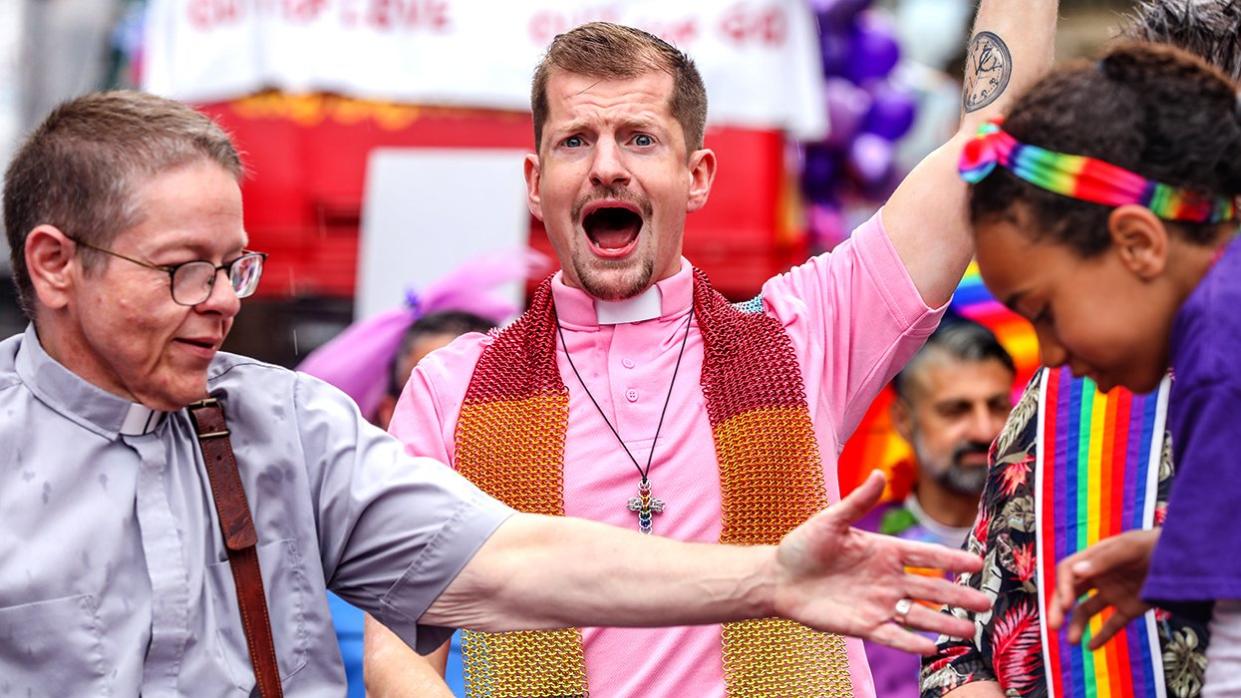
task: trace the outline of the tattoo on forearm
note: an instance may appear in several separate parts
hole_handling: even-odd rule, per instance
[[[968,47],[963,92],[963,110],[967,113],[979,110],[991,104],[1003,94],[1009,82],[1012,70],[1012,61],[1011,54],[1007,46],[999,36],[989,31],[980,31],[973,37]]]

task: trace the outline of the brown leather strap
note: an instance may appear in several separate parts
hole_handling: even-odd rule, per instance
[[[217,400],[210,398],[188,405],[188,412],[195,427],[205,464],[235,584],[239,607],[260,698],[279,698],[283,696],[270,621],[256,547],[257,535],[231,444],[223,409]]]

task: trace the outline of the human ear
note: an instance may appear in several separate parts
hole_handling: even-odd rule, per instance
[[[1164,222],[1143,206],[1128,204],[1114,209],[1108,217],[1108,229],[1113,247],[1123,266],[1144,281],[1149,281],[1161,275],[1166,270],[1169,244],[1168,232]]]
[[[539,155],[530,152],[525,158],[523,167],[527,190],[527,201],[529,212],[539,220],[543,221],[540,190],[541,173]]]
[[[693,212],[703,207],[707,202],[716,172],[716,158],[714,152],[708,149],[700,149],[690,154],[689,163],[690,185],[687,206],[687,212]]]
[[[912,445],[912,414],[909,403],[903,398],[897,395],[890,405],[889,410],[889,414],[893,427],[904,440]]]
[[[26,266],[39,303],[51,309],[63,308],[69,301],[75,276],[74,271],[76,266],[75,243],[56,227],[49,225],[39,225],[27,235],[24,248]]]

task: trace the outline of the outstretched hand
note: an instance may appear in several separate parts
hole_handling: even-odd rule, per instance
[[[1159,536],[1159,528],[1128,532],[1107,538],[1060,561],[1056,573],[1056,592],[1049,606],[1048,626],[1057,630],[1063,625],[1066,615],[1082,595],[1094,592],[1073,611],[1068,630],[1068,640],[1075,644],[1079,643],[1091,619],[1109,607],[1114,612],[1105,619],[1099,632],[1093,634],[1088,647],[1092,650],[1098,649],[1131,621],[1147,612],[1152,607],[1140,600],[1140,591],[1146,577],[1151,555]]]
[[[948,572],[973,572],[982,569],[981,558],[963,551],[861,531],[850,526],[877,504],[884,488],[884,477],[876,472],[848,496],[787,534],[776,551],[777,579],[775,602],[777,614],[821,630],[859,637],[910,652],[931,655],[935,650],[935,642],[906,628],[935,632],[964,639],[974,635],[974,623],[935,611],[915,602],[905,616],[897,618],[897,602],[904,599],[950,605],[978,612],[986,611],[992,603],[982,592],[942,579],[907,573],[905,567],[939,568]]]

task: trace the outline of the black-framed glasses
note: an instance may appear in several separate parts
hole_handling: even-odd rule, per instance
[[[170,292],[174,303],[185,306],[193,306],[203,303],[210,297],[219,271],[225,271],[235,294],[239,299],[251,296],[256,290],[262,275],[266,253],[247,251],[232,261],[219,265],[203,260],[197,260],[174,265],[156,265],[87,243],[71,236],[67,236],[77,244],[92,250],[125,260],[143,267],[168,273],[170,278]]]

